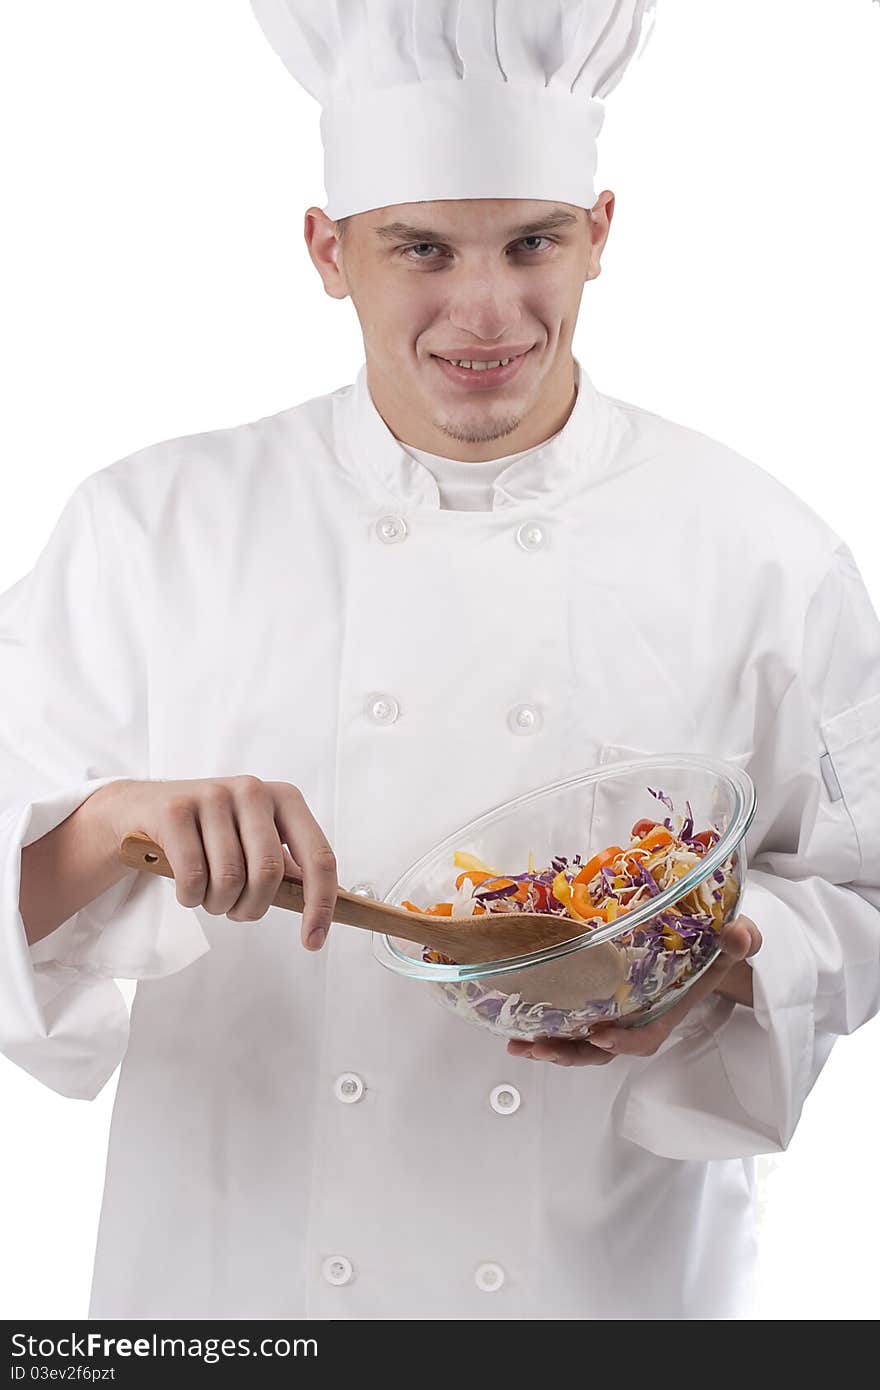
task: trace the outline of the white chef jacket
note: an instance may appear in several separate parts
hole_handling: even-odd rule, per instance
[[[599,392],[576,360],[577,400],[561,432],[499,473],[489,511],[441,509],[433,473],[401,447],[373,405],[366,378],[256,422],[158,443],[90,475],[72,493],[33,568],[0,599],[2,719],[0,1046],[9,1058],[64,1096],[94,1098],[120,1062],[90,1309],[91,1318],[539,1319],[749,1317],[754,1311],[754,1155],[784,1149],[836,1035],[849,1033],[878,1010],[880,919],[880,625],[848,548],[816,514],[770,475],[711,438]],[[336,851],[341,885],[380,896],[425,849],[489,807],[599,762],[660,751],[708,753],[749,769],[759,793],[743,907],[765,935],[754,968],[755,1009],[714,997],[694,1009],[655,1056],[569,1070],[506,1055],[504,1041],[446,1012],[422,986],[380,968],[368,934],[337,926],[318,955],[300,947],[298,917],[275,907],[253,924],[178,905],[172,882],[135,871],[29,949],[19,912],[20,852],[113,778],[199,778],[246,773],[297,784]],[[138,980],[131,1020],[115,979]]]

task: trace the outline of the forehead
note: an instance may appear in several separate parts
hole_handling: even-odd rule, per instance
[[[427,201],[393,205],[357,214],[353,218],[374,241],[407,238],[416,240],[434,237],[459,240],[495,238],[502,240],[524,235],[537,228],[574,229],[586,221],[586,210],[569,204],[529,199],[490,199],[486,198]]]

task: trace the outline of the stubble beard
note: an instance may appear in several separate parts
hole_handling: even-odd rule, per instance
[[[442,433],[456,442],[472,444],[488,442],[503,438],[515,432],[522,421],[522,417],[509,415],[488,421],[469,423],[461,423],[444,420],[434,420],[435,427]]]

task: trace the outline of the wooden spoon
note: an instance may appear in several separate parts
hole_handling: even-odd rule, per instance
[[[579,924],[571,917],[517,912],[493,913],[477,917],[454,916],[442,917],[414,912],[338,888],[332,921],[379,933],[438,950],[459,964],[487,963],[543,949],[579,936]],[[500,989],[521,993],[524,998],[556,1003],[560,1007],[576,1007],[588,1000],[609,999],[622,982],[626,972],[626,953],[608,941],[545,964],[485,979]],[[142,832],[131,832],[121,841],[120,856],[129,867],[174,879],[174,873],[161,847]],[[287,871],[272,901],[272,905],[302,913],[304,906],[303,880]]]

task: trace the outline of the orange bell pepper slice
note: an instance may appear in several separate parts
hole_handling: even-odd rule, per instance
[[[584,918],[597,917],[607,921],[607,909],[603,907],[594,907],[586,884],[574,883],[572,890],[573,903]]]
[[[614,845],[600,852],[588,861],[575,877],[573,883],[589,883],[600,869],[624,852],[620,846]]]
[[[418,913],[421,915],[445,915],[449,916],[453,915],[453,905],[450,903],[439,903],[427,908],[420,908],[407,900],[403,900],[402,905],[409,911]]]
[[[490,873],[481,871],[474,869],[466,869],[456,878],[455,883],[456,889],[460,889],[464,881],[467,879],[475,886],[479,885],[492,877]]]
[[[665,846],[673,842],[674,836],[664,827],[660,826],[649,833],[637,842],[636,848],[641,848],[649,850]]]

